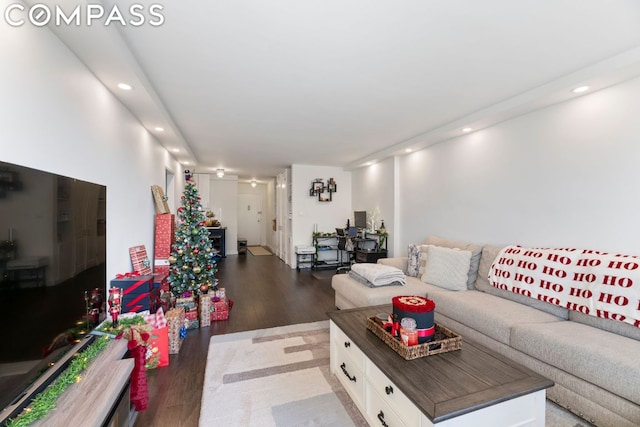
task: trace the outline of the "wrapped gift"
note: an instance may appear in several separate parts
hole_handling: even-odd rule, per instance
[[[151,264],[149,257],[148,258],[146,247],[143,245],[137,245],[139,246],[130,247],[129,252],[133,268],[133,270],[137,272],[142,275],[149,275],[152,273]]]
[[[223,311],[215,312],[215,311],[211,313],[211,321],[228,320],[229,316],[229,312],[227,311]]]
[[[169,355],[168,332],[167,322],[162,307],[154,314],[145,315],[145,321],[153,328],[150,333],[150,338],[147,347],[145,368],[150,369],[166,366],[169,364]]]
[[[116,279],[110,280],[110,288],[122,288],[122,296],[121,307],[122,313],[139,312],[145,310],[150,310],[151,300],[152,276],[139,275],[136,273],[128,273],[121,275],[117,275]]]
[[[211,321],[226,320],[229,318],[229,307],[226,299],[218,299],[215,296],[212,303],[213,310],[211,313]]]
[[[199,300],[199,310],[200,314],[199,317],[201,327],[206,327],[210,325],[211,319],[211,297],[208,293],[200,295]]]
[[[166,214],[170,212],[168,204],[167,199],[164,194],[162,187],[157,185],[151,185],[151,189],[154,200],[155,206],[155,210],[157,214]]]
[[[169,290],[168,287],[168,280],[167,275],[156,273],[153,274],[152,284],[152,288],[157,288],[162,289],[164,285],[164,282],[166,282],[167,291]]]
[[[194,329],[198,329],[199,327],[199,320],[197,319],[193,320],[185,320],[185,326],[187,330]]]
[[[173,308],[167,312],[165,316],[167,323],[169,346],[169,354],[178,354],[186,333],[185,320],[185,313],[183,308]]]
[[[154,258],[154,272],[169,275],[169,258],[171,254],[171,247],[175,240],[175,216],[171,214],[166,213],[164,214],[157,214],[155,220]]]
[[[195,320],[197,320],[199,316],[198,315],[198,311],[196,310],[190,310],[185,312],[185,318],[190,321]]]

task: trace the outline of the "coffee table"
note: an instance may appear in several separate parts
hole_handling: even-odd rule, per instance
[[[378,306],[329,312],[331,337],[331,370],[339,379],[357,406],[371,425],[391,426],[454,427],[545,426],[545,390],[552,386],[553,382],[473,341],[471,337],[462,336],[462,349],[407,361],[366,328],[366,318],[379,313],[389,313],[392,309],[391,305]]]

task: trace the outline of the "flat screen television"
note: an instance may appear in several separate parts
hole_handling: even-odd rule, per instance
[[[106,278],[106,187],[96,184],[0,161],[0,322],[4,344],[0,356],[0,426],[16,415],[65,368],[73,354],[89,344],[92,339],[88,333],[104,316],[104,297]]]
[[[367,216],[366,211],[355,211],[354,214],[354,226],[358,228],[359,229],[366,229],[367,227]]]

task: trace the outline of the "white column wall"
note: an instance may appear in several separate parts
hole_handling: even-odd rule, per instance
[[[322,166],[300,165],[293,165],[291,169],[292,195],[292,248],[290,256],[292,269],[296,267],[295,252],[295,245],[311,245],[314,227],[317,223],[318,232],[334,232],[337,227],[344,227],[348,218],[354,216],[351,210],[352,196],[351,172],[345,171],[341,168]],[[325,183],[330,178],[334,178],[337,185],[337,192],[333,194],[333,202],[320,202],[317,197],[308,196],[312,181],[316,178],[322,178]]]
[[[3,24],[0,28],[0,144],[0,160],[97,183],[107,186],[107,281],[117,273],[131,271],[128,247],[144,244],[152,257],[154,225],[154,207],[150,189],[151,185],[164,185],[166,168],[175,173],[177,191],[183,188],[184,177],[180,165],[169,154],[131,114],[48,29],[25,25],[18,29]]]

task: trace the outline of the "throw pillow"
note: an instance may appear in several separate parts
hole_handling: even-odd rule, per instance
[[[419,267],[418,276],[416,277],[421,277],[424,273],[428,255],[427,253],[428,247],[431,245],[420,245],[419,248]]]
[[[447,289],[457,291],[467,290],[467,285],[468,273],[472,254],[471,251],[429,245],[427,249],[427,260],[424,273],[421,278],[423,282]]]
[[[467,285],[467,289],[474,289],[476,281],[478,277],[478,272],[481,255],[483,250],[483,246],[468,242],[445,239],[435,236],[429,236],[425,243],[427,244],[450,248],[457,248],[463,250],[468,250],[472,252],[470,267],[468,274]]]
[[[420,249],[419,245],[410,244],[408,247],[408,257],[407,272],[407,276],[414,277],[419,277],[419,261]]]

